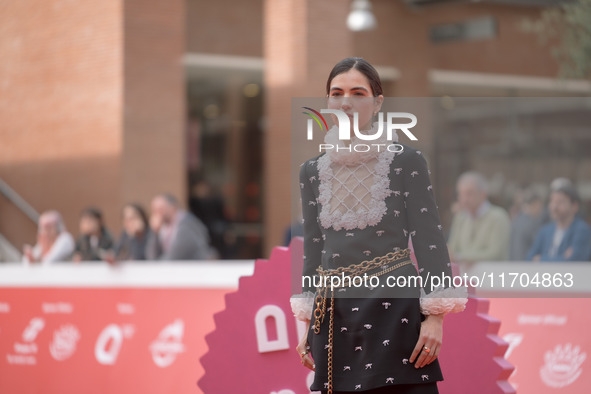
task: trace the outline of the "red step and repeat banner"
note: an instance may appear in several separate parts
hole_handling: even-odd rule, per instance
[[[199,372],[199,355],[205,351],[204,335],[213,329],[212,315],[223,308],[223,295],[229,290],[219,289],[31,289],[0,289],[3,311],[0,315],[0,353],[4,357],[0,363],[0,393],[196,393],[196,377]]]
[[[504,356],[516,367],[508,381],[517,389],[517,393],[555,393],[582,394],[591,392],[591,338],[589,322],[589,313],[591,309],[591,299],[587,298],[496,298],[491,300],[490,314],[501,319],[500,336],[510,344]]]
[[[115,269],[107,266],[32,267],[2,266],[0,270],[0,394],[40,393],[76,393],[201,393],[196,382],[203,373],[199,358],[207,351],[205,336],[215,328],[213,314],[224,309],[224,295],[236,289],[239,276],[252,273],[252,262],[224,265],[199,263],[176,265],[133,266]]]
[[[269,261],[260,260],[255,263],[138,264],[115,268],[104,265],[37,267],[0,265],[0,394],[59,393],[144,393],[221,393],[306,394],[311,372],[301,367],[295,346],[302,331],[289,310],[290,251],[277,247]],[[497,298],[471,299],[466,312],[447,317],[441,359],[445,380],[440,386],[441,394],[506,393],[559,393],[588,393],[591,386],[591,367],[588,355],[591,350],[587,311],[591,310],[591,298]]]
[[[501,320],[499,334],[509,345],[505,353],[505,357],[515,368],[508,380],[519,394],[555,393],[582,394],[591,392],[591,330],[588,313],[591,309],[591,266],[589,262],[547,263],[490,262],[478,264],[470,273],[473,277],[486,278],[485,284],[476,291],[490,300],[490,315]]]

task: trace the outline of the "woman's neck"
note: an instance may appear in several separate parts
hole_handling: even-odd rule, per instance
[[[367,124],[358,130],[358,133],[363,134],[368,134],[372,129],[372,124],[371,123]],[[352,138],[351,139],[343,141],[344,145],[348,147],[351,144]],[[355,131],[353,126],[351,126],[350,135],[355,136]]]

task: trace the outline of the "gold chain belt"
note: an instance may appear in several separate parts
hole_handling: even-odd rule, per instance
[[[336,275],[346,275],[342,279],[352,279],[352,277],[361,275],[380,267],[385,268],[369,276],[369,277],[382,275],[401,267],[413,263],[410,259],[410,249],[403,249],[396,252],[391,252],[383,256],[380,256],[373,259],[364,261],[358,264],[352,264],[346,267],[342,267],[326,270],[321,267],[316,268],[321,279],[319,284],[326,283],[326,279]],[[328,394],[333,394],[333,335],[334,313],[334,287],[331,285],[330,296],[330,317],[328,331],[328,336],[329,340],[328,349]],[[314,334],[320,334],[320,326],[324,319],[326,311],[326,301],[328,297],[328,286],[319,286],[317,290],[317,294],[315,298],[316,309],[314,311]],[[401,261],[396,264],[387,268],[383,267],[387,264],[396,262]],[[345,284],[345,280],[341,281]]]

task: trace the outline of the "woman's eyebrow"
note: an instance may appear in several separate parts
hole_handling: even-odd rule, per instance
[[[362,86],[357,86],[359,87],[354,87],[350,89],[352,91],[357,90],[361,90],[367,92],[369,92],[366,88]],[[343,91],[343,89],[339,87],[332,87],[331,90],[332,91],[338,90],[339,91]]]

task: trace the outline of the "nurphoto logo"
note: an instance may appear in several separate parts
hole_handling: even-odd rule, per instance
[[[354,135],[358,140],[365,141],[373,141],[384,140],[383,136],[385,132],[385,142],[392,141],[395,130],[401,130],[411,141],[417,141],[416,137],[409,129],[417,125],[417,118],[414,114],[406,112],[387,112],[384,116],[384,112],[379,112],[376,127],[372,128],[369,133],[359,129],[359,112],[353,112],[353,127],[351,127],[351,116],[343,111],[335,109],[321,109],[318,111],[310,107],[301,107],[306,110],[303,114],[308,115],[307,124],[307,140],[313,140],[314,132],[314,122],[318,125],[323,132],[329,132],[327,121],[322,114],[331,114],[338,124],[338,140],[346,142],[352,140],[351,130],[353,130]],[[346,146],[328,143],[323,143],[319,145],[319,152],[331,150],[341,151],[342,150],[362,152],[366,152],[372,149],[383,150],[387,150],[391,152],[402,152],[403,146],[399,144],[376,143],[346,144]],[[402,124],[398,119],[405,119],[408,121]]]

